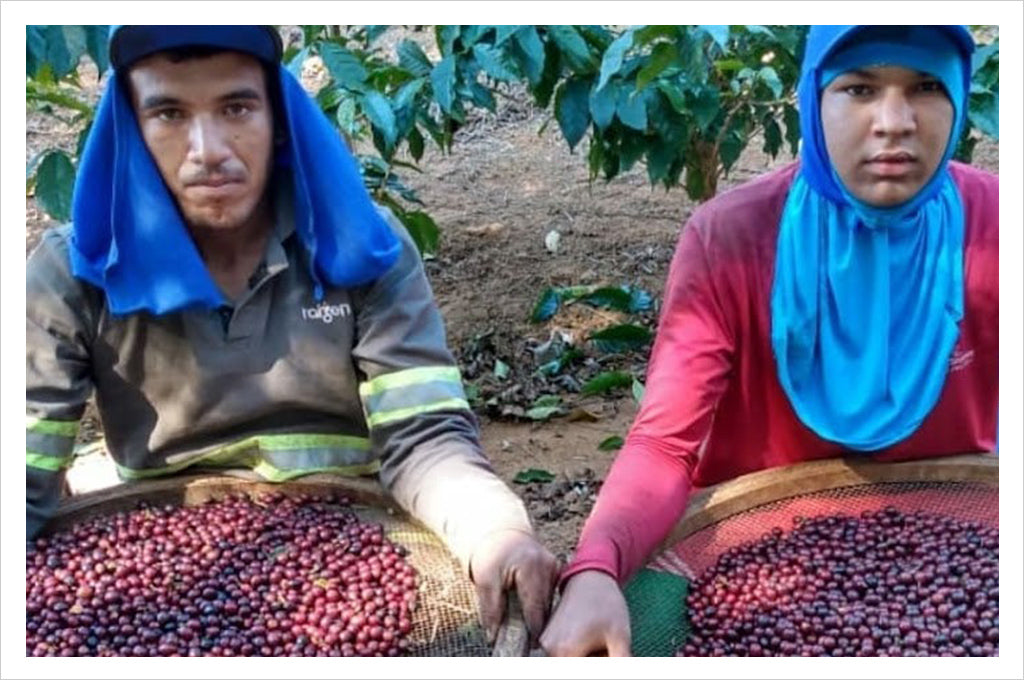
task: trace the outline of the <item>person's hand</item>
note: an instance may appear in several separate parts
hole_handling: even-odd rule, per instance
[[[524,620],[534,640],[539,635],[547,617],[553,589],[559,574],[557,559],[531,535],[517,530],[502,530],[489,535],[474,550],[470,558],[470,573],[476,588],[482,623],[492,643],[504,618],[506,607],[506,589],[515,588],[522,606]]]
[[[628,608],[624,597],[615,579],[602,571],[588,570],[573,575],[568,581],[558,605],[540,639],[540,645],[549,656],[587,656],[592,654],[614,656],[630,656],[631,635]]]

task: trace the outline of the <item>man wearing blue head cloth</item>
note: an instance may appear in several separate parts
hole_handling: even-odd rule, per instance
[[[562,598],[540,642],[550,654],[631,653],[629,617],[621,588],[682,515],[691,491],[761,469],[842,455],[862,455],[890,461],[995,450],[998,388],[998,177],[950,160],[965,121],[974,44],[966,28],[957,26],[820,26],[809,32],[798,92],[803,143],[800,161],[721,195],[698,209],[682,232],[672,266],[640,411],[582,532],[574,560],[561,575]]]
[[[484,625],[493,632],[503,615],[505,588],[517,588],[530,630],[540,632],[556,573],[555,559],[535,539],[522,503],[495,474],[480,449],[477,423],[468,405],[418,253],[401,225],[370,201],[352,156],[297,80],[280,65],[281,43],[275,29],[257,26],[119,26],[112,31],[110,53],[113,70],[83,154],[73,200],[73,224],[48,233],[27,263],[27,535],[34,538],[53,514],[86,400],[94,392],[110,453],[125,481],[208,468],[242,470],[260,479],[282,481],[313,473],[372,474],[416,517],[442,536],[476,583]]]

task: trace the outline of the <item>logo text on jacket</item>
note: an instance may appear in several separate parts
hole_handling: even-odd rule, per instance
[[[330,305],[325,302],[319,305],[301,309],[303,320],[319,320],[326,324],[330,324],[337,318],[343,318],[351,315],[351,308],[349,304],[345,303]]]

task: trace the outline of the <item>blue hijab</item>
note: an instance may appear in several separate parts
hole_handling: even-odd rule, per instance
[[[798,91],[803,142],[800,167],[787,198],[780,223],[771,304],[771,336],[780,382],[800,420],[821,437],[857,451],[876,451],[912,435],[939,400],[963,312],[963,205],[947,167],[964,124],[970,81],[970,57],[974,43],[965,28],[953,26],[871,28],[855,26],[819,26],[810,30]],[[855,198],[843,184],[828,158],[820,116],[820,93],[838,74],[873,65],[899,65],[930,74],[940,80],[954,108],[954,122],[940,166],[923,188],[904,204],[887,208],[872,207]]]
[[[189,308],[216,308],[228,302],[213,280],[143,140],[126,90],[114,73],[100,102],[81,160],[73,197],[73,229],[70,247],[72,274],[104,290],[110,311],[116,315],[144,312],[161,315]],[[291,73],[275,62],[272,68],[279,80],[283,112],[275,112],[286,119],[287,140],[276,152],[273,177],[293,182],[295,230],[308,256],[307,265],[314,284],[314,297],[322,299],[325,286],[355,286],[369,283],[390,268],[397,259],[401,244],[374,205],[363,184],[359,167],[325,116]],[[152,41],[166,39],[163,48],[200,43],[248,52],[267,61],[268,50],[255,27],[147,27],[149,33],[135,37],[153,47]],[[115,65],[122,50],[138,47],[123,39],[111,44]]]

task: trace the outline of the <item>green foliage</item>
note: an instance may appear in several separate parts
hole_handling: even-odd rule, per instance
[[[607,438],[598,444],[598,449],[604,451],[620,450],[624,444],[624,440],[622,436],[618,435],[614,435]],[[641,404],[644,393],[644,386],[639,380],[632,378],[632,384],[631,389],[634,400],[638,406]]]
[[[546,321],[555,315],[562,303],[582,303],[596,308],[609,309],[632,315],[652,310],[654,303],[650,293],[636,286],[590,286],[549,287],[543,291],[531,314],[531,320],[535,322]],[[592,350],[601,355],[613,355],[641,351],[651,342],[653,335],[650,329],[636,323],[619,323],[593,332],[588,337]],[[631,372],[620,370],[604,370],[586,381],[579,390],[582,396],[606,394],[620,388],[629,388],[638,404],[642,397],[643,386]],[[554,345],[554,338],[535,351],[544,356],[543,362],[537,369],[537,374],[549,377],[556,376],[571,363],[585,356],[583,351],[572,344],[571,336],[561,336],[568,339]],[[599,364],[613,357],[605,356],[598,360]]]
[[[479,45],[493,39],[487,46],[526,82],[537,106],[550,108],[571,151],[590,138],[586,156],[591,178],[611,179],[642,162],[650,182],[668,188],[681,185],[692,199],[705,200],[716,194],[719,180],[728,173],[753,138],[760,133],[763,151],[773,159],[784,150],[795,156],[799,150],[800,133],[795,91],[808,26],[636,26],[617,32],[590,26],[505,26],[491,33],[488,27],[475,27]],[[979,134],[998,138],[998,42],[980,46],[975,58],[968,122],[957,157],[968,161]],[[553,314],[551,295],[542,311]]]
[[[553,317],[560,307],[561,300],[561,296],[557,288],[549,287],[543,291],[532,311],[530,318],[532,322],[537,323],[545,321]]]
[[[970,163],[973,157],[973,153],[979,138],[975,131],[998,141],[999,133],[999,44],[997,38],[990,43],[978,45],[972,61],[972,81],[968,103],[968,117],[955,154],[955,159]]]
[[[602,451],[612,451],[621,449],[624,443],[624,439],[619,435],[613,435],[601,441],[598,445],[598,449]]]
[[[76,160],[81,151],[95,114],[94,105],[88,100],[78,79],[78,64],[85,55],[96,63],[101,73],[108,67],[107,42],[108,26],[87,26],[31,25],[26,27],[26,102],[29,110],[41,112],[70,126],[82,126],[74,156],[54,147],[44,149],[30,161],[26,169],[27,191],[35,194],[39,207],[57,221],[63,222],[70,219]]]
[[[494,376],[500,380],[503,380],[507,378],[510,372],[510,368],[508,364],[499,359],[496,358],[494,370],[493,369]]]
[[[605,287],[599,288],[579,297],[580,301],[595,307],[600,307],[633,314],[651,309],[653,305],[653,298],[649,292],[635,286],[624,285],[619,287]]]
[[[542,292],[531,313],[530,320],[535,323],[546,321],[555,315],[563,302],[567,303],[577,301],[596,307],[610,309],[627,313],[635,313],[649,310],[653,305],[653,299],[650,293],[638,287],[625,285],[617,287],[581,286],[565,287],[549,287]]]
[[[555,94],[555,115],[564,136],[569,145],[570,149],[574,148],[583,137],[587,130],[590,120],[588,109],[588,97],[591,86],[591,80],[573,77],[560,84]]]
[[[634,379],[632,386],[632,394],[635,401],[637,405],[641,405],[645,391],[645,385],[638,380]]]
[[[599,288],[580,297],[579,300],[595,307],[602,308],[613,309],[626,312],[632,311],[630,308],[631,298],[628,287],[624,286],[622,287],[605,287]]]
[[[520,471],[513,477],[513,482],[518,484],[539,483],[545,483],[555,480],[555,475],[549,471],[543,469],[533,468],[529,468]]]
[[[74,166],[67,154],[59,150],[52,150],[45,154],[37,167],[35,177],[36,187],[36,198],[41,208],[57,220],[63,222],[70,219],[72,188],[74,179]]]
[[[620,371],[607,371],[596,376],[586,383],[580,390],[582,394],[587,395],[603,394],[620,387],[629,387],[633,384],[634,380],[633,376],[629,373]]]
[[[651,294],[638,287],[625,285],[621,286],[584,286],[550,287],[543,291],[530,318],[535,322],[547,320],[556,314],[562,302],[587,304],[594,307],[634,314],[651,310],[654,306]],[[607,327],[590,334],[591,349],[606,356],[585,360],[603,368],[609,361],[623,358],[610,356],[643,350],[652,339],[652,332],[646,327],[632,322]],[[580,396],[608,395],[627,388],[637,405],[642,402],[645,387],[631,370],[603,370],[589,378],[579,389]],[[570,363],[584,357],[584,353],[572,344],[571,336],[561,335],[562,340],[556,343],[557,334],[553,338],[533,351],[545,362],[538,367],[537,374],[549,377],[557,375]],[[543,420],[562,413],[558,397],[545,396],[538,400],[526,413],[527,418]],[[597,448],[602,451],[617,451],[624,445],[624,438],[619,435],[612,435],[600,442]],[[585,409],[577,408],[573,413],[588,413]]]
[[[556,415],[561,415],[564,411],[562,407],[560,397],[553,395],[546,395],[537,399],[530,408],[525,413],[526,417],[532,420],[539,421],[547,420]]]
[[[437,252],[441,230],[428,212],[409,205],[422,206],[422,201],[400,180],[399,169],[420,170],[415,164],[422,159],[428,139],[444,151],[450,150],[454,132],[465,119],[467,110],[477,106],[493,109],[493,95],[476,78],[481,69],[473,53],[471,40],[457,27],[438,27],[437,40],[443,46],[441,59],[434,64],[417,41],[406,39],[397,44],[394,54],[385,54],[375,41],[386,27],[322,27],[305,27],[305,45],[292,59],[320,55],[330,79],[317,94],[317,102],[352,145],[370,142],[376,153],[360,155],[364,182],[375,200],[390,209],[409,231],[424,258]],[[413,163],[400,159],[403,152]]]
[[[800,133],[793,103],[793,90],[799,69],[798,58],[806,27],[714,26],[637,26],[618,33],[595,26],[444,26],[436,30],[440,53],[448,59],[467,49],[466,32],[470,33],[475,64],[494,80],[524,80],[538,107],[552,107],[555,120],[571,150],[589,136],[587,159],[592,179],[601,176],[610,179],[643,161],[651,182],[669,187],[682,183],[693,198],[705,199],[715,194],[718,178],[728,171],[756,131],[764,131],[765,151],[775,157],[786,142],[795,154]],[[447,98],[458,90],[459,66],[453,62],[431,72],[442,110],[457,111]]]
[[[651,185],[681,186],[695,200],[709,199],[755,135],[761,134],[764,152],[774,158],[784,150],[796,155],[801,134],[794,96],[807,26],[635,26],[619,31],[597,26],[436,26],[432,35],[440,57],[434,62],[416,40],[405,39],[389,54],[377,42],[388,26],[302,26],[303,45],[287,50],[282,61],[298,76],[307,58],[320,55],[330,78],[315,100],[340,132],[356,149],[371,145],[374,152],[359,155],[364,181],[374,199],[391,209],[412,235],[425,258],[437,251],[440,231],[420,200],[401,180],[401,170],[417,171],[429,141],[444,152],[451,151],[455,133],[473,109],[495,110],[501,83],[524,83],[537,106],[551,109],[555,122],[572,151],[585,142],[590,179],[610,179],[643,163]],[[94,113],[79,84],[76,69],[83,55],[95,61],[101,72],[107,70],[107,26],[27,26],[26,94],[29,107],[83,128],[77,152],[58,158],[50,148],[29,162],[26,175],[29,190],[41,195],[40,206],[57,219],[65,219],[73,184],[65,160],[74,165]],[[979,45],[974,61],[967,123],[955,157],[969,161],[980,134],[998,139],[998,41]],[[547,291],[530,317],[536,322],[550,318],[567,297]],[[604,302],[622,296],[609,292]]]
[[[432,217],[424,211],[411,211],[399,210],[398,215],[424,257],[428,258],[437,252],[439,241],[440,229]]]
[[[549,377],[557,375],[563,371],[566,367],[585,355],[578,348],[569,346],[554,358],[539,366],[537,370],[538,373]]]
[[[588,164],[591,178],[612,178],[643,161],[650,183],[670,187],[682,184],[692,199],[704,200],[716,194],[718,180],[728,172],[755,133],[763,132],[765,153],[776,157],[786,141],[795,155],[799,138],[798,120],[792,104],[806,26],[638,26],[616,34],[605,31],[590,33],[578,27],[540,27],[536,35],[544,50],[535,44],[533,52],[537,60],[545,59],[541,71],[549,74],[555,89],[554,115],[571,150],[589,134]],[[533,90],[538,105],[546,105],[538,84]]]
[[[101,73],[107,68],[107,38],[109,27],[104,25],[77,26],[63,25],[31,25],[26,27],[26,37],[27,51],[26,58],[27,76],[32,79],[51,84],[67,78],[76,79],[79,61],[85,53],[96,63]]]
[[[607,353],[617,353],[642,348],[652,341],[653,336],[650,330],[642,326],[631,324],[619,324],[594,332],[589,336],[589,340],[601,351]]]

